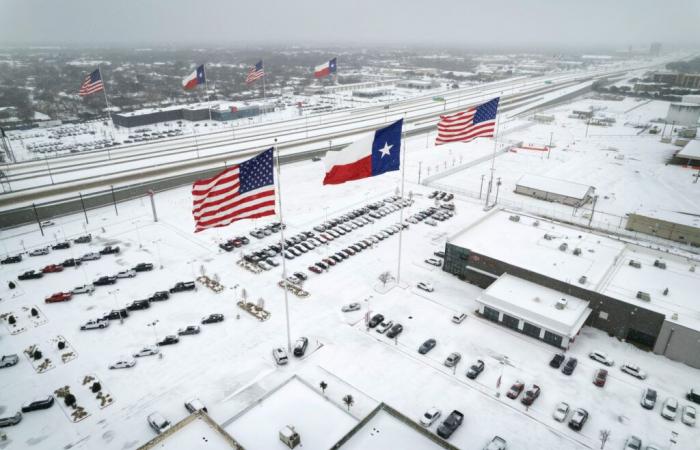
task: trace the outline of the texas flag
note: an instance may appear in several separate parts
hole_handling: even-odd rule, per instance
[[[336,57],[327,62],[321,65],[315,67],[314,78],[323,78],[331,75],[336,73],[337,69],[336,62]]]
[[[193,89],[199,85],[204,84],[206,80],[205,75],[204,65],[200,65],[196,70],[189,75],[184,79],[183,78],[182,84],[184,89],[189,90]]]
[[[347,147],[340,151],[327,153],[325,159],[326,173],[322,184],[339,184],[349,181],[361,179],[379,175],[391,171],[396,171],[400,169],[400,153],[403,118],[384,128],[379,129],[372,133],[354,142]]]

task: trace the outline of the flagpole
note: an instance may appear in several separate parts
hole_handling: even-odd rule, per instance
[[[266,74],[265,72],[264,61],[262,60],[260,61],[264,64],[262,64],[263,74],[262,78],[263,80],[263,96],[264,100],[263,109],[263,115],[265,114],[266,110],[266,95],[265,78]]]
[[[206,74],[206,66],[207,65],[203,64],[203,70],[205,81],[205,88],[207,92],[208,104],[209,116],[209,120],[211,121],[212,120],[211,111],[211,99],[208,88],[208,78]]]
[[[402,132],[400,149],[401,153],[401,199],[403,203],[404,198],[405,178],[405,160],[406,156],[405,139],[405,132],[403,132],[403,127],[406,123],[402,123]],[[397,274],[397,285],[400,285],[401,271],[402,240],[403,226],[403,216],[404,208],[403,204],[400,210],[399,237],[398,253]],[[404,114],[404,121],[405,119],[405,112]]]
[[[485,200],[484,210],[488,209],[489,200],[492,190],[495,168],[495,159],[497,151],[497,140],[500,123],[498,115],[496,115],[496,128],[494,136],[494,146],[491,163],[490,173],[490,177],[489,181],[486,195]]]
[[[103,92],[105,99],[107,107],[108,116],[111,123],[113,124],[111,114],[111,108],[108,100],[106,86],[105,80],[103,76],[102,75],[100,67],[98,63],[98,71],[100,75],[101,81],[102,79],[103,88]]]
[[[274,138],[274,151],[276,155],[277,175],[277,191],[279,207],[280,226],[282,270],[285,308],[287,337],[287,346],[288,352],[291,352],[291,343],[290,324],[289,311],[287,282],[286,261],[285,253],[286,251],[286,247],[284,235],[284,231],[285,225],[283,220],[282,203],[281,180],[281,176],[279,158],[279,149],[277,145],[277,138]]]

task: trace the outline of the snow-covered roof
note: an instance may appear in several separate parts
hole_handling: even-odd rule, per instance
[[[592,186],[573,182],[531,174],[524,174],[516,184],[518,186],[547,192],[562,195],[568,197],[579,199],[584,199],[589,192],[593,188]]]
[[[639,209],[634,212],[634,214],[653,218],[665,221],[692,227],[700,228],[700,206],[698,210],[685,213],[666,210],[658,208],[650,209]]]
[[[207,450],[228,450],[240,448],[232,438],[221,431],[211,419],[205,417],[199,413],[189,416],[181,422],[175,425],[163,434],[158,436],[140,448],[147,449],[171,450],[192,449],[202,448],[202,443],[206,443]]]
[[[684,148],[679,151],[676,155],[677,157],[682,158],[696,160],[700,160],[700,140],[691,140],[686,144]]]
[[[561,335],[571,337],[576,335],[591,312],[588,301],[539,285],[506,273],[502,275],[477,297],[477,301],[513,316],[523,319],[527,322],[549,330]],[[566,305],[563,309],[559,309],[555,306],[562,299],[566,299]]]

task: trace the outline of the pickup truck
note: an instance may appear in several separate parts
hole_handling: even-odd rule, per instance
[[[12,354],[10,355],[6,355],[1,357],[0,360],[0,368],[3,368],[12,366],[18,363],[19,359],[17,355],[16,354]]]
[[[172,288],[169,289],[170,293],[182,292],[183,291],[194,290],[195,288],[195,283],[190,281],[191,282],[179,282],[175,284]]]
[[[444,439],[448,439],[456,430],[462,423],[464,417],[462,413],[457,410],[453,410],[437,429],[437,434]]]

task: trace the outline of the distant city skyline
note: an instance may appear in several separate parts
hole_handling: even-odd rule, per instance
[[[364,0],[341,2],[310,0],[295,2],[279,0],[252,2],[213,0],[200,4],[182,0],[155,1],[123,0],[116,2],[73,0],[68,2],[12,0],[0,0],[2,7],[0,18],[0,45],[11,46],[56,45],[88,46],[160,46],[164,45],[197,46],[278,44],[319,45],[405,45],[477,48],[625,48],[629,46],[645,46],[657,41],[669,47],[699,45],[700,2],[692,0],[656,1],[652,0],[590,1],[504,0],[496,2],[477,2],[466,0],[434,0],[430,2],[411,0],[375,2]]]

